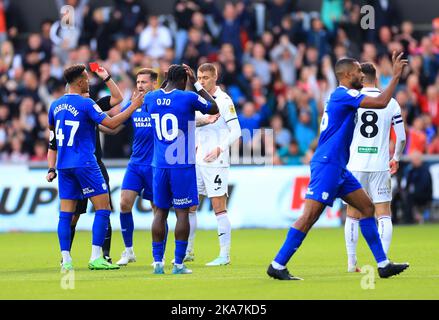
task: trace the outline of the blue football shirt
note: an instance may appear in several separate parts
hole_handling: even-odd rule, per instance
[[[311,162],[329,162],[345,168],[349,160],[350,152],[350,147],[352,140],[355,127],[357,110],[361,102],[366,96],[355,89],[349,89],[343,86],[338,86],[330,96],[323,115],[320,128],[321,132],[317,148]]]
[[[124,125],[131,123],[133,130],[133,134],[132,153],[130,159],[130,163],[141,165],[151,165],[153,154],[154,140],[150,114],[146,110],[145,108],[139,107],[131,116],[129,120]],[[122,108],[122,111],[126,110],[131,104],[130,101],[126,106]]]
[[[194,92],[179,90],[175,89],[169,92],[159,89],[145,96],[144,104],[151,116],[154,135],[154,152],[152,166],[159,168],[164,168],[189,167],[195,165],[195,111],[199,111],[205,115],[211,108],[211,103],[206,100]]]
[[[95,150],[96,131],[95,124],[100,124],[107,115],[101,109],[92,99],[83,97],[77,94],[67,94],[54,101],[49,109],[48,118],[49,125],[55,127],[55,133],[57,145],[57,169],[63,169],[90,166],[97,161],[94,154]]]

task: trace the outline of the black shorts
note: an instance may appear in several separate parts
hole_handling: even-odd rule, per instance
[[[111,189],[109,183],[109,176],[106,168],[103,162],[98,160],[98,164],[107,185],[109,194],[110,202],[110,206],[111,210],[113,209],[113,205],[112,204],[110,191]],[[79,200],[77,203],[76,209],[75,211],[75,215],[79,215],[85,213],[86,213],[87,209],[88,202],[88,198],[84,198],[86,199]]]

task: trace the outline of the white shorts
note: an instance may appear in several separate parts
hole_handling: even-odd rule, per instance
[[[215,197],[219,197],[224,195],[228,196],[228,183],[229,167],[214,167],[200,166],[196,165],[197,185],[199,194],[206,196],[209,198]]]
[[[367,193],[371,198],[373,203],[389,202],[392,200],[391,179],[390,171],[369,172],[355,171],[351,171],[354,176],[360,183]]]

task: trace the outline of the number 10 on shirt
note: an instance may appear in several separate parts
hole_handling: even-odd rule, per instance
[[[168,113],[163,115],[161,119],[159,113],[150,114],[153,121],[154,119],[156,132],[159,140],[163,140],[163,137],[167,141],[173,141],[178,135],[178,122],[177,118],[174,114]],[[168,124],[171,124],[170,128],[169,129]],[[165,100],[171,100],[169,99],[162,99]]]

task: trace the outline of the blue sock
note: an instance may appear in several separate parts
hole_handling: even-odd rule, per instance
[[[274,260],[276,262],[283,266],[287,266],[286,265],[296,251],[300,246],[306,235],[306,234],[292,227],[291,227],[287,235],[287,237],[283,245]]]
[[[120,221],[122,234],[125,245],[125,247],[129,247],[128,248],[133,246],[133,239],[134,223],[133,219],[132,212],[124,213],[120,212]]]
[[[374,256],[377,263],[384,262],[387,258],[382,246],[374,216],[369,218],[361,219],[359,222],[360,229],[366,241]]]
[[[187,247],[188,245],[188,241],[184,241],[176,240],[175,243],[175,264],[182,264],[185,256]]]
[[[109,210],[96,210],[95,215],[94,222],[92,228],[92,243],[93,245],[102,247],[104,243],[107,230],[111,211]]]
[[[59,216],[58,229],[57,228],[58,235],[61,251],[70,251],[71,243],[71,223],[74,213],[68,212],[63,212],[61,211]]]
[[[168,224],[166,221],[165,230],[165,237],[163,242],[164,246],[163,250],[165,253],[166,247],[168,234],[169,228],[168,229]]]
[[[162,262],[164,254],[164,243],[162,242],[152,242],[152,245],[154,262]]]

